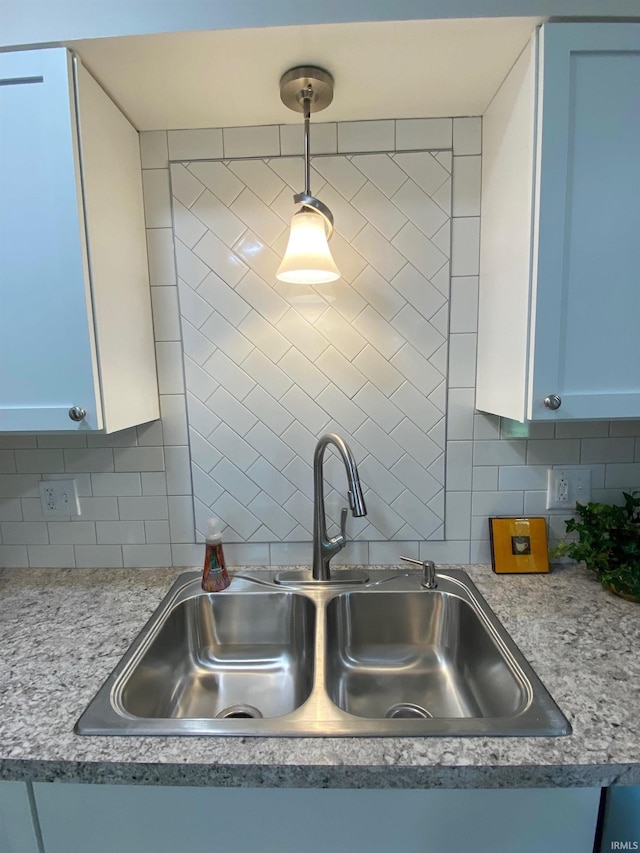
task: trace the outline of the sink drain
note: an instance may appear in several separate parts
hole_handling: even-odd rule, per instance
[[[397,703],[390,707],[385,714],[385,718],[394,719],[431,719],[432,715],[427,710],[420,706],[413,703]]]
[[[254,706],[241,704],[238,704],[227,707],[216,715],[216,719],[234,719],[238,718],[261,719],[263,716],[261,712]]]

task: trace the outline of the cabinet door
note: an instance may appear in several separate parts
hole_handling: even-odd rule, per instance
[[[533,419],[556,418],[640,418],[640,205],[640,24],[552,24],[543,26],[538,119],[537,208],[535,218],[533,279],[536,283],[534,304],[533,379],[528,402],[528,416]],[[555,413],[544,407],[545,396],[556,394],[563,401]]]
[[[27,783],[14,781],[0,781],[0,852],[5,853],[37,853],[40,849],[36,830],[34,825]]]
[[[102,425],[83,212],[72,69],[68,52],[64,48],[0,54],[0,431],[70,430],[77,426],[69,417],[69,409],[77,405],[88,412],[81,428],[101,429]]]

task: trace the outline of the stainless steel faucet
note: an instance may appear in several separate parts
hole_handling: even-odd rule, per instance
[[[330,581],[330,560],[346,543],[346,528],[347,508],[341,509],[340,534],[331,538],[327,534],[324,492],[323,458],[326,447],[330,444],[334,445],[340,453],[344,464],[348,482],[348,498],[351,512],[354,517],[361,517],[367,514],[364,498],[362,493],[356,461],[351,450],[345,441],[336,434],[330,433],[324,435],[318,440],[314,455],[314,514],[312,575],[315,580]]]

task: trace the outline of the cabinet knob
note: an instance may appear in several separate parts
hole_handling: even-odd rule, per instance
[[[72,421],[77,422],[81,422],[86,416],[86,411],[84,408],[77,406],[73,406],[69,411],[69,416]]]
[[[560,397],[556,394],[552,394],[545,397],[544,401],[544,405],[547,409],[552,410],[556,410],[560,408],[562,402]]]

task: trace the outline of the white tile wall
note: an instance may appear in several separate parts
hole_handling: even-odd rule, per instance
[[[175,309],[177,297],[168,172],[169,147],[173,158],[256,157],[296,154],[302,149],[299,124],[274,128],[153,131],[140,134],[151,287],[166,290],[153,295],[157,343],[172,348],[163,352],[162,427],[147,425],[112,436],[0,435],[0,566],[23,567],[77,566],[107,567],[159,565],[192,566],[200,564],[203,546],[193,543],[194,516],[192,496],[180,493],[185,488],[184,463],[177,462],[169,479],[161,459],[170,448],[178,448],[183,461],[188,442],[184,385]],[[353,543],[345,559],[376,563],[396,562],[400,553],[445,564],[489,560],[487,513],[495,505],[511,513],[521,510],[547,515],[551,538],[563,535],[565,515],[544,510],[546,466],[580,464],[592,468],[593,500],[617,501],[622,490],[640,488],[640,421],[541,424],[522,427],[473,410],[474,385],[448,388],[449,489],[447,499],[447,540],[370,541]],[[369,178],[389,198],[400,189],[396,168],[381,170],[377,151],[386,150],[394,133],[398,158],[405,158],[400,177],[416,167],[412,152],[427,148],[442,149],[427,179],[438,203],[444,205],[453,158],[454,228],[462,252],[451,283],[451,333],[473,336],[476,326],[478,202],[478,158],[481,154],[481,121],[477,117],[364,122],[359,126],[316,125],[312,130],[312,153],[337,153],[339,140],[361,146],[350,170],[338,176],[329,156],[315,162],[329,181],[341,181],[340,192],[349,201]],[[398,313],[396,290],[411,299],[401,274],[388,285],[371,267],[356,274],[341,316],[350,325],[365,307],[360,291],[369,291],[368,302],[389,321]],[[177,257],[181,277],[204,292],[217,287],[216,311],[236,327],[247,314],[245,300],[234,291],[221,301],[215,275],[190,251]],[[38,481],[71,476],[76,479],[83,514],[78,518],[44,522],[40,508]],[[231,564],[309,563],[309,544],[253,542],[225,546]],[[191,162],[190,169],[202,184],[228,206],[238,197],[244,182],[219,163]],[[257,382],[243,402],[250,408],[265,410],[265,387],[291,388],[291,381],[256,357],[250,374]],[[327,410],[339,406],[343,420],[335,429],[357,430],[359,423],[332,383],[316,399]],[[267,425],[276,435],[290,429],[304,445],[305,431],[282,406],[272,404]],[[309,466],[285,466],[281,506],[300,501],[295,483],[308,477]],[[369,475],[397,499],[404,485],[380,465]],[[136,470],[122,468],[125,449],[154,450]],[[262,470],[256,451],[249,477],[259,485],[264,476],[274,483],[274,471]],[[409,366],[401,348],[390,360],[402,372]],[[351,269],[355,259],[343,237],[339,248]],[[286,314],[276,323],[279,332],[292,341]],[[301,170],[297,167],[282,177],[295,187]],[[320,195],[323,178],[314,167],[313,185]],[[416,372],[423,376],[428,362],[415,358]],[[206,455],[203,463],[211,468],[221,460]],[[443,279],[438,285],[444,294],[449,283]],[[254,192],[269,192],[258,181]],[[413,298],[427,298],[423,287]],[[463,353],[458,369],[465,370]]]

